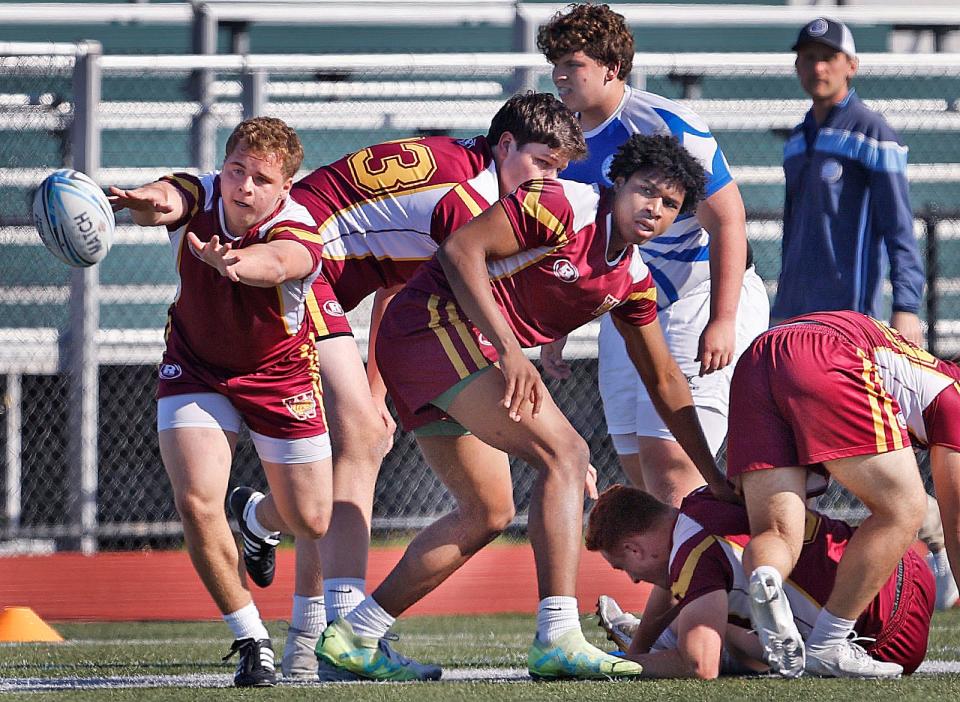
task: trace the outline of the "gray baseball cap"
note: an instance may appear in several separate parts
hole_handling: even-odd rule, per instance
[[[792,47],[792,51],[797,51],[801,46],[811,43],[817,43],[825,45],[842,52],[852,58],[856,58],[856,48],[852,34],[846,25],[838,21],[825,18],[817,18],[806,25],[802,28],[795,43]]]

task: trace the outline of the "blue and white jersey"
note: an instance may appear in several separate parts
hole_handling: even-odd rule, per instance
[[[852,89],[845,99],[833,107],[822,124],[818,125],[811,108],[803,122],[795,127],[785,145],[783,165],[786,184],[781,274],[772,316],[781,319],[810,312],[828,310],[851,310],[882,318],[882,281],[889,260],[894,311],[919,312],[925,276],[913,228],[913,217],[906,174],[908,150],[881,115],[868,109]]]
[[[706,196],[710,196],[732,181],[727,161],[707,126],[696,113],[669,99],[627,86],[623,100],[607,121],[585,134],[589,154],[585,160],[573,162],[560,174],[561,178],[587,183],[598,183],[608,186],[613,185],[608,175],[614,152],[633,134],[672,134],[700,161],[707,171]],[[709,281],[709,234],[701,226],[693,212],[680,215],[670,229],[639,248],[641,256],[648,266],[658,289],[658,308],[663,309],[691,290]]]

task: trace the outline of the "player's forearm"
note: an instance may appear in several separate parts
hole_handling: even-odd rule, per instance
[[[139,187],[135,192],[154,203],[152,206],[137,205],[128,208],[132,219],[137,226],[160,226],[175,223],[183,217],[185,210],[182,197],[172,184],[164,181],[159,181]]]
[[[493,296],[486,266],[486,260],[475,251],[467,251],[451,246],[441,246],[437,255],[456,299],[468,318],[486,337],[501,356],[508,352],[520,349],[519,343],[500,311]]]
[[[697,668],[690,663],[676,648],[628,657],[644,666],[642,676],[656,678],[695,678],[700,677],[697,672]]]
[[[302,252],[302,256],[294,256],[272,244],[257,244],[230,252],[239,259],[231,268],[237,275],[240,283],[256,287],[273,287],[291,280],[299,280],[308,274],[312,259],[305,248]]]

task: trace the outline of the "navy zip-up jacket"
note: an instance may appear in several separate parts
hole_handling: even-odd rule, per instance
[[[853,310],[880,318],[883,272],[889,259],[894,311],[918,312],[925,278],[915,236],[906,175],[907,149],[881,115],[866,108],[852,89],[846,98],[832,109],[821,126],[817,126],[812,109],[792,132],[784,148],[784,169],[786,180],[781,274],[771,317],[781,319],[803,313],[826,310]]]

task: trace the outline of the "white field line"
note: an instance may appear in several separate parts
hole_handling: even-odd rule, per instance
[[[38,692],[56,690],[138,688],[224,688],[232,686],[232,674],[190,674],[182,675],[124,676],[36,678],[12,678],[0,679],[0,692]],[[530,681],[527,670],[520,668],[451,668],[444,670],[442,682],[497,682],[508,683]],[[924,661],[918,671],[918,675],[960,674],[960,661],[932,661]],[[281,680],[280,685],[289,686],[307,686],[313,683],[286,683]],[[364,684],[359,682],[325,683],[343,685]]]

